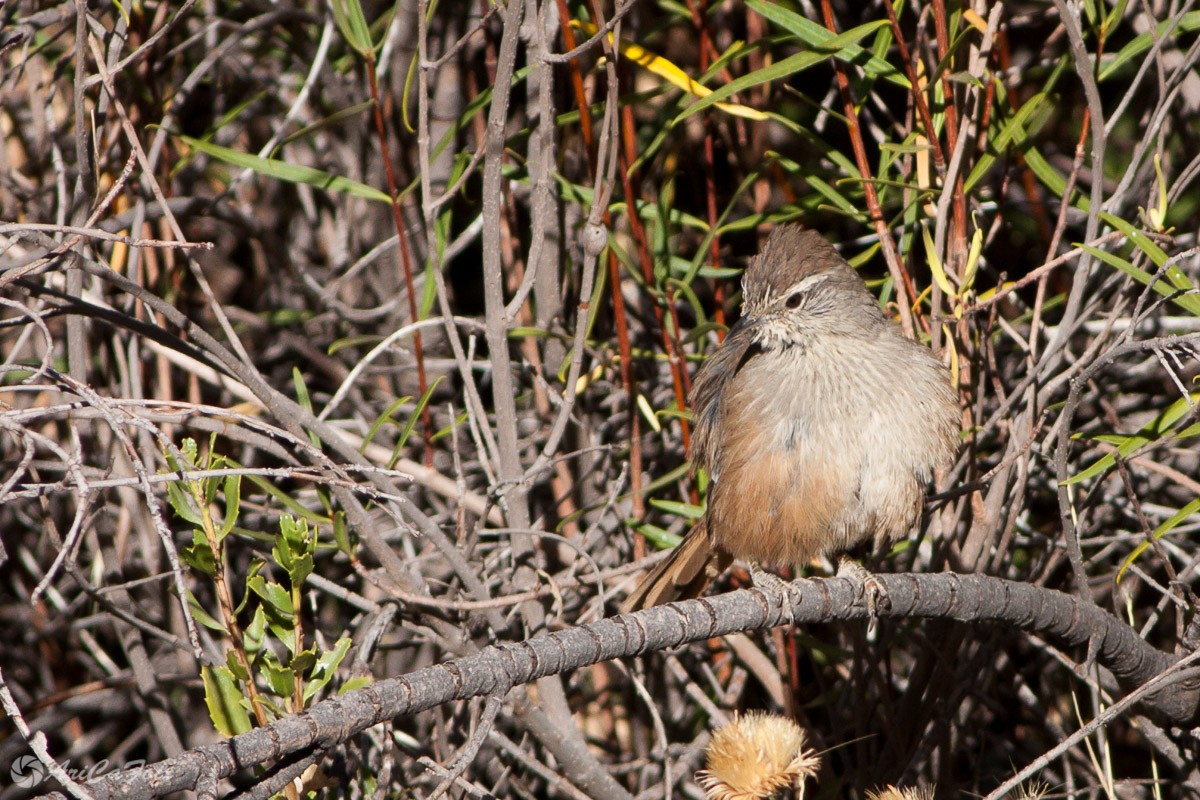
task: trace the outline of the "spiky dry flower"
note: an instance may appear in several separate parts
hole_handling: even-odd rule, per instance
[[[768,797],[789,787],[796,789],[798,798],[804,797],[804,780],[816,774],[819,759],[814,751],[805,747],[806,735],[803,729],[792,721],[783,717],[759,712],[752,712],[739,717],[716,732],[707,748],[706,768],[696,775],[709,800],[755,800]]]
[[[927,787],[910,787],[902,789],[890,785],[880,790],[871,791],[867,792],[867,800],[933,800],[934,796],[933,788]]]
[[[1039,780],[1021,788],[1018,792],[1017,796],[1018,800],[1040,800],[1050,791],[1050,785],[1044,782]]]

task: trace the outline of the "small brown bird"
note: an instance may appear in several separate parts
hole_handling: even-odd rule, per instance
[[[668,558],[649,573],[621,606],[622,613],[695,596],[736,558],[758,563],[798,565],[846,551],[872,539],[876,548],[905,536],[920,515],[925,488],[937,469],[947,466],[956,452],[960,411],[945,368],[927,349],[905,338],[895,323],[885,317],[863,280],[820,234],[793,224],[775,229],[743,275],[743,313],[718,350],[701,367],[692,389],[695,424],[692,460],[711,476],[706,514]]]

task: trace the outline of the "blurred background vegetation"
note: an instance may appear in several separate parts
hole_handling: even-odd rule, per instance
[[[706,479],[687,470],[689,378],[738,313],[738,273],[773,224],[797,219],[835,241],[907,333],[934,348],[951,368],[963,405],[963,445],[915,539],[880,561],[878,569],[983,572],[1077,593],[1120,615],[1160,649],[1174,650],[1194,612],[1200,496],[1195,448],[1200,208],[1200,13],[1190,1],[902,3],[632,0],[616,5],[546,0],[332,3],[6,3],[0,10],[0,601],[7,646],[0,773],[30,748],[17,726],[45,733],[52,758],[83,770],[161,758],[294,712],[331,692],[609,613],[653,553],[676,542],[702,509]],[[700,796],[695,776],[712,728],[741,708],[792,714],[824,752],[817,796],[856,797],[885,782],[937,786],[937,797],[983,796],[1100,713],[1109,702],[1107,675],[1019,632],[944,622],[884,623],[874,635],[844,623],[725,639],[546,679],[498,704],[468,701],[376,728],[323,755],[302,789],[334,796]],[[1125,713],[1035,771],[1052,793],[1078,797],[1174,797],[1200,787],[1191,735]],[[736,568],[719,588],[745,585]]]

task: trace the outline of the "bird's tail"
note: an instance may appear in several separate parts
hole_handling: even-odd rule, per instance
[[[674,601],[698,597],[712,580],[729,566],[733,559],[726,551],[715,547],[709,538],[705,524],[702,520],[686,534],[683,540],[667,558],[650,571],[620,606],[619,613],[628,613]]]

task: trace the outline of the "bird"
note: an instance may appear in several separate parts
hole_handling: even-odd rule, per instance
[[[692,467],[703,467],[710,480],[705,513],[668,557],[647,574],[620,606],[621,614],[698,595],[737,558],[751,563],[757,576],[761,564],[798,565],[844,553],[871,541],[876,550],[907,535],[920,515],[926,488],[938,470],[948,467],[957,451],[961,414],[947,368],[927,348],[905,337],[896,323],[886,316],[860,276],[820,233],[797,224],[776,226],[742,275],[743,314],[697,373],[691,392],[694,420]]]

